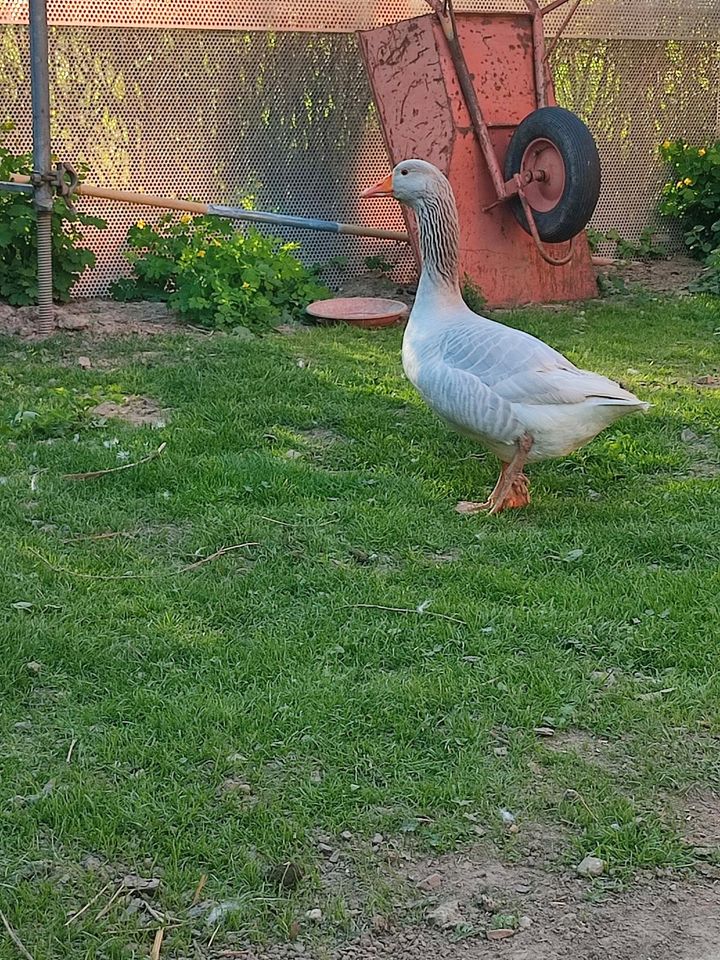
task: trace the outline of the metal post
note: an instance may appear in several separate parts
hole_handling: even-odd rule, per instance
[[[29,0],[33,145],[33,172],[34,200],[37,216],[38,315],[38,333],[42,336],[49,336],[54,330],[54,316],[52,296],[52,223],[53,191],[49,179],[51,171],[50,110],[47,13],[47,0]]]

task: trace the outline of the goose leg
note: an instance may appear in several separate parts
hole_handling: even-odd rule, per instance
[[[528,435],[524,435],[518,442],[516,451],[511,461],[502,465],[500,475],[496,484],[487,501],[480,503],[462,501],[457,504],[456,511],[463,514],[472,514],[486,511],[490,515],[495,515],[506,509],[519,508],[526,506],[530,503],[529,488],[529,481],[524,472],[524,468],[533,443],[532,438]]]

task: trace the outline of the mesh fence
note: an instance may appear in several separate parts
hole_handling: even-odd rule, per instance
[[[259,209],[402,229],[402,218],[392,201],[359,202],[360,189],[387,172],[388,162],[353,30],[428,12],[423,0],[390,0],[371,2],[289,0],[240,4],[233,0],[181,0],[171,5],[151,0],[99,4],[90,0],[49,0],[53,144],[58,157],[89,167],[88,183],[234,205],[248,199]],[[552,57],[558,100],[587,121],[597,139],[603,162],[603,189],[592,227],[634,239],[649,225],[673,245],[680,240],[654,212],[664,175],[656,147],[666,137],[683,136],[698,143],[717,137],[720,118],[720,5],[714,0],[587,0]],[[0,121],[10,117],[17,124],[8,144],[18,150],[31,147],[29,55],[26,2],[0,1]],[[328,234],[287,232],[275,227],[272,232],[302,242],[302,257],[311,263],[343,259],[328,271],[331,282],[364,269],[368,257],[380,254],[395,265],[398,277],[413,271],[406,245]],[[97,266],[82,279],[77,295],[100,295],[126,267],[121,251],[128,226],[139,218],[155,220],[158,211],[83,199],[83,208],[108,220],[107,231],[87,230],[86,237],[98,255]],[[456,0],[457,10],[524,9],[521,0]],[[562,18],[563,11],[548,18],[547,31],[551,36]]]

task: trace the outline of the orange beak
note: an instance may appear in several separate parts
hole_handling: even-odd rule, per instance
[[[392,196],[393,184],[393,175],[391,173],[381,181],[374,185],[362,191],[360,195],[363,198],[373,197]]]

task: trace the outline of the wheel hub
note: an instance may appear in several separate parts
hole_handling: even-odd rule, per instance
[[[532,209],[539,212],[547,212],[553,209],[563,196],[565,185],[565,166],[562,155],[556,146],[549,139],[537,138],[530,143],[523,154],[520,172],[524,179],[528,176],[529,181],[524,189],[525,195]]]

